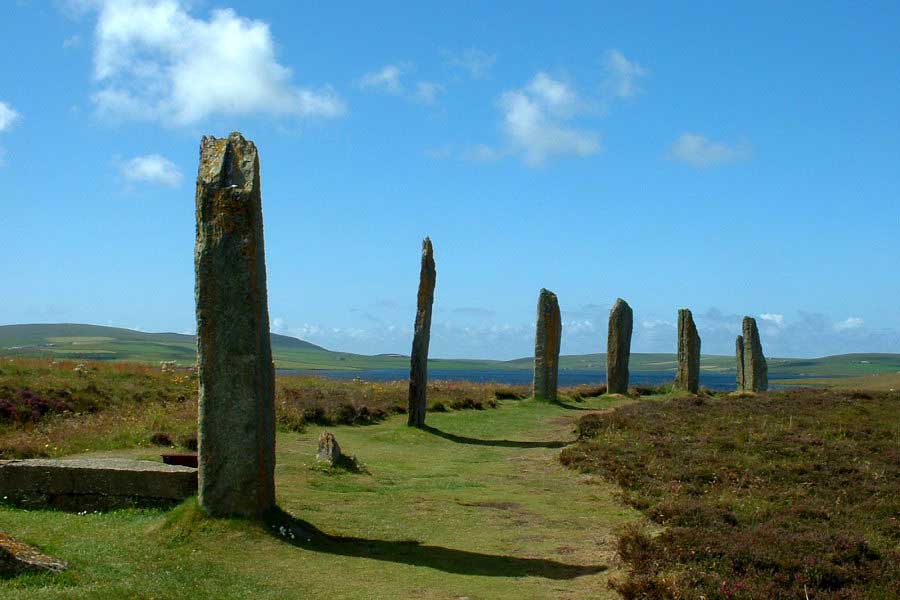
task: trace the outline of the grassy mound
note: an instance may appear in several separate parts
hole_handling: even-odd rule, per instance
[[[900,394],[802,391],[745,397],[726,396],[676,399],[669,402],[645,401],[582,418],[579,427],[582,441],[562,452],[561,461],[583,472],[598,473],[622,486],[626,502],[646,513],[650,526],[624,528],[618,538],[619,553],[630,572],[611,584],[626,598],[900,598]]]

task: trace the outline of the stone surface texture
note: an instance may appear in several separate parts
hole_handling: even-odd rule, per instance
[[[744,366],[744,340],[743,336],[737,336],[735,345],[736,351],[736,386],[738,391],[744,390],[745,383]]]
[[[0,461],[0,496],[19,506],[49,507],[71,510],[88,510],[138,506],[151,506],[173,504],[197,493],[197,469],[183,466],[167,465],[159,462],[124,459],[26,459]]]
[[[28,572],[61,572],[68,567],[66,562],[49,556],[43,553],[36,548],[13,538],[0,531],[0,576],[13,576]]]
[[[255,145],[235,132],[227,138],[204,137],[201,142],[196,194],[195,289],[199,375],[199,503],[212,516],[259,516],[274,505],[275,428],[274,419],[274,373],[270,338],[258,153]]]
[[[768,390],[768,372],[767,363],[763,353],[756,320],[746,315],[743,320],[742,326],[743,348],[743,391],[761,392]]]
[[[623,299],[619,298],[611,309],[609,319],[607,351],[607,381],[608,393],[624,394],[628,391],[629,377],[629,372],[628,368],[630,355],[630,349],[633,327],[633,312],[630,306]]]
[[[331,466],[334,466],[341,462],[342,453],[339,445],[334,435],[329,432],[323,432],[320,436],[318,442],[318,449],[316,457],[318,461],[327,463]]]
[[[533,397],[551,401],[557,401],[559,353],[560,349],[562,327],[557,295],[545,289],[540,290],[537,308],[534,364]]]
[[[694,394],[699,392],[699,381],[701,340],[689,309],[679,309],[678,314],[678,345],[676,383],[676,387]]]
[[[424,427],[427,403],[427,364],[433,301],[436,282],[436,273],[432,242],[427,236],[423,241],[422,247],[420,280],[417,298],[417,310],[414,327],[414,336],[411,355],[408,403],[408,426]]]

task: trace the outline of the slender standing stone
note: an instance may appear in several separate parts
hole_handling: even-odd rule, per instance
[[[699,391],[699,373],[701,340],[689,309],[679,309],[678,314],[678,369],[676,377],[676,387],[695,394]]]
[[[767,363],[763,353],[757,326],[755,319],[748,317],[744,317],[742,325],[743,341],[744,345],[743,352],[743,367],[744,389],[748,391],[757,392],[768,390]]]
[[[427,365],[434,292],[436,281],[436,272],[431,239],[427,237],[423,240],[422,249],[420,280],[417,301],[417,309],[411,357],[408,405],[408,425],[422,428],[425,424],[427,383]]]
[[[557,400],[558,368],[561,337],[561,320],[557,297],[555,294],[545,289],[541,289],[538,299],[535,342],[533,397],[553,401]]]
[[[611,394],[615,393],[624,394],[628,389],[629,375],[628,366],[630,355],[630,348],[633,326],[633,312],[630,306],[623,299],[619,298],[610,312],[608,332],[607,357],[607,391]]]
[[[199,504],[211,516],[259,516],[274,505],[274,373],[270,339],[258,156],[256,146],[236,132],[225,139],[202,137],[196,195],[195,290],[199,376]]]
[[[736,382],[737,390],[741,391],[745,389],[744,361],[744,340],[743,336],[737,336],[736,341]]]

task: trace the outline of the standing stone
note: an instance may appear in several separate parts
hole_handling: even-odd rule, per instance
[[[323,432],[320,436],[318,442],[317,461],[324,462],[331,466],[335,466],[340,463],[343,455],[339,445],[334,435],[329,432]]]
[[[236,132],[225,139],[202,137],[196,199],[195,290],[199,376],[199,504],[211,516],[259,516],[274,505],[274,375],[270,339],[258,155],[255,145]]]
[[[756,322],[752,317],[744,317],[742,326],[743,340],[743,368],[744,390],[755,392],[767,391],[768,387],[768,374],[767,363],[763,353]]]
[[[745,383],[744,368],[744,337],[739,335],[736,339],[736,382],[737,390],[740,391],[744,390]]]
[[[676,376],[676,387],[694,394],[699,391],[699,377],[701,341],[690,310],[681,308],[678,312],[678,370]]]
[[[433,302],[436,274],[432,243],[429,237],[423,239],[420,278],[417,301],[417,310],[414,327],[414,336],[411,355],[408,407],[408,426],[424,427],[426,414],[427,372],[427,365]]]
[[[555,294],[545,289],[541,289],[538,299],[535,342],[533,397],[553,401],[557,400],[558,368],[561,337],[561,320],[557,297]]]
[[[633,312],[630,306],[623,299],[619,298],[610,312],[608,333],[607,356],[607,392],[611,394],[615,393],[622,394],[626,393],[628,389],[629,375],[628,366],[630,355],[630,347],[633,328]]]

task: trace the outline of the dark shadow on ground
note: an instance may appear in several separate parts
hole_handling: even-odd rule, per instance
[[[560,401],[553,403],[558,407],[569,410],[584,411],[588,411],[597,410],[599,409],[571,405]]]
[[[328,535],[307,522],[293,516],[279,508],[275,508],[267,515],[266,522],[269,532],[283,541],[299,548],[342,556],[359,557],[438,569],[445,572],[467,575],[506,577],[534,576],[557,580],[566,580],[604,571],[608,568],[602,565],[590,566],[572,565],[551,560],[493,555],[421,544],[413,540],[390,541]]]
[[[575,440],[567,442],[565,441],[525,441],[503,440],[489,440],[466,437],[442,431],[428,425],[424,425],[422,429],[427,432],[442,438],[458,443],[485,446],[524,448],[562,448],[574,442]]]

